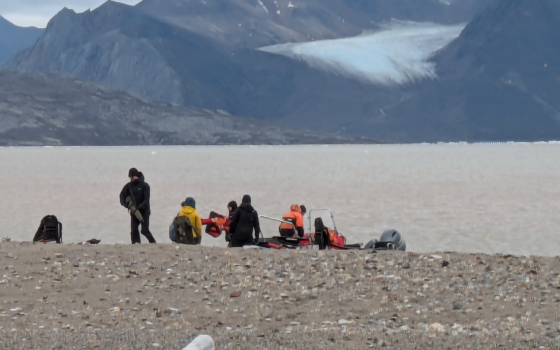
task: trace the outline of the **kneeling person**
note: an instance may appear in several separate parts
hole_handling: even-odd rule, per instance
[[[173,222],[176,234],[176,242],[179,243],[193,245],[197,245],[201,243],[201,225],[202,227],[201,219],[196,209],[196,202],[191,196],[181,203],[182,208],[181,210]]]
[[[290,212],[283,215],[282,220],[291,223],[291,225],[286,223],[281,223],[279,229],[280,235],[284,237],[295,237],[296,231],[299,237],[304,237],[303,218],[301,212],[301,208],[297,204],[293,204],[290,208]]]

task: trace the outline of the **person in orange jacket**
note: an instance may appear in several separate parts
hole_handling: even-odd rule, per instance
[[[301,208],[296,204],[290,205],[290,212],[283,215],[282,220],[292,224],[285,223],[281,223],[279,227],[279,231],[281,236],[286,237],[295,237],[297,230],[297,234],[300,238],[304,236],[304,228],[303,217],[301,213]],[[295,225],[295,230],[293,229]]]

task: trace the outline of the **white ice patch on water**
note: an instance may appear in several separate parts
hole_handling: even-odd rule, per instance
[[[397,21],[381,24],[382,30],[368,33],[351,38],[300,43],[290,43],[265,47],[260,50],[289,57],[295,59],[302,60],[312,67],[370,83],[387,85],[398,84],[405,84],[427,78],[435,79],[436,75],[435,64],[428,61],[434,52],[446,46],[458,36],[464,28],[466,24],[448,25]]]

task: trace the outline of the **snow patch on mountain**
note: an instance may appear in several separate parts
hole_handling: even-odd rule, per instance
[[[428,60],[436,51],[446,46],[458,36],[464,28],[466,24],[446,25],[431,23],[422,23],[394,20],[380,25],[381,30],[374,32],[365,32],[359,36],[350,38],[299,43],[291,43],[264,47],[259,50],[271,53],[278,54],[306,62],[311,67],[328,71],[340,75],[375,84],[390,85],[401,85],[427,78],[436,79],[436,66]]]
[[[262,7],[267,14],[269,13],[268,9],[261,0],[258,0],[258,4]]]

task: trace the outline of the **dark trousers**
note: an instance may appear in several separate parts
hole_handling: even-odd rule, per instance
[[[145,215],[142,213],[144,219],[144,223],[140,223],[134,215],[131,215],[131,238],[132,244],[141,243],[140,233],[138,227],[141,224],[141,233],[148,239],[149,243],[156,243],[155,239],[149,230],[149,215]]]
[[[252,245],[253,243],[253,239],[252,237],[243,239],[239,239],[234,236],[232,237],[231,238],[231,247],[242,247],[246,245]]]
[[[292,229],[280,229],[280,235],[283,237],[293,237],[295,235],[295,231],[292,227]]]

